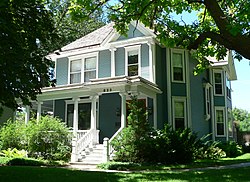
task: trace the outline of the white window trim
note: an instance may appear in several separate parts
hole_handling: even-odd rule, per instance
[[[226,116],[225,107],[223,107],[217,106],[216,108],[215,106],[215,133],[216,137],[226,137],[226,132],[227,134],[226,127]],[[216,111],[219,110],[223,111],[223,117],[224,131],[224,135],[217,135],[217,112]]]
[[[228,100],[231,100],[232,97],[232,92],[231,94],[232,88],[231,81],[229,80],[229,76],[227,72],[225,75],[225,82],[226,82],[225,86],[226,92],[226,96]],[[227,82],[228,80],[230,85],[229,92],[230,90],[231,99],[229,96],[228,98],[227,91]]]
[[[212,85],[210,83],[206,83],[205,85],[204,83],[205,95],[205,120],[208,121],[211,117],[211,111],[212,113],[211,106],[211,91]],[[209,102],[210,104],[210,108],[207,107],[207,103]],[[208,99],[208,95],[210,100],[206,100]],[[210,110],[210,113],[207,112]]]
[[[68,105],[73,104],[74,106],[74,101],[72,100],[66,100],[65,103],[65,123],[67,126],[67,118],[68,112],[67,111]],[[83,99],[79,101],[78,104],[78,105],[84,103],[91,103],[92,105],[92,103],[91,99]],[[81,131],[83,130],[79,130],[77,131]]]
[[[184,50],[175,49],[171,49],[171,72],[172,82],[177,83],[185,83],[186,81],[186,71],[185,67],[186,69],[185,59]],[[183,81],[174,80],[174,76],[173,61],[173,54],[176,53],[182,54],[182,58],[183,72]]]
[[[180,102],[184,102],[184,127],[187,128],[187,102],[186,97],[172,97],[172,104],[173,102],[172,107],[173,114],[172,123],[173,128],[175,131],[175,103],[176,101]]]
[[[141,76],[141,43],[140,45],[136,45],[125,47],[125,76],[128,76],[128,53],[129,51],[133,51],[137,50],[138,52],[138,76]]]
[[[224,96],[224,92],[225,88],[223,87],[225,87],[224,82],[224,77],[223,70],[213,70],[213,78],[214,92],[214,96]],[[222,94],[218,94],[216,93],[215,80],[215,73],[220,73],[221,74],[221,78],[222,90]]]
[[[82,55],[78,55],[69,57],[68,68],[68,84],[71,85],[73,85],[70,82],[70,69],[71,61],[78,60],[79,58],[82,62],[81,71],[81,79],[80,83],[84,83],[84,63],[86,58],[96,57],[96,79],[98,78],[98,74],[99,72],[98,68],[99,62],[99,52],[93,52],[95,53],[90,53]],[[78,83],[73,83],[76,84],[80,84]]]

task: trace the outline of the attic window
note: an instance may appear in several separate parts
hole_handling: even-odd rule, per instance
[[[95,79],[96,77],[96,57],[92,57],[88,58],[85,58],[84,65],[84,82],[89,82],[91,78],[92,79]]]
[[[138,62],[139,64],[138,59],[138,50],[133,50],[135,51],[129,51],[128,54],[128,76],[134,76],[138,75]]]

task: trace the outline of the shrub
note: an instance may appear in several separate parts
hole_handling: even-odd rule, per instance
[[[239,145],[234,141],[227,141],[229,142],[219,143],[218,146],[219,147],[224,151],[225,151],[227,157],[236,157],[242,154],[243,153],[242,151],[242,147]]]
[[[203,140],[202,143],[200,147],[196,156],[196,159],[217,159],[221,158],[226,157],[226,153],[220,148],[218,146],[219,142],[214,141],[210,141],[211,140],[204,142]]]
[[[98,165],[97,167],[101,169],[108,170],[130,170],[134,168],[136,168],[141,165],[137,163],[123,162],[106,162],[108,163],[103,163]]]
[[[2,147],[2,149],[15,148],[19,150],[20,149],[26,149],[27,145],[27,142],[25,138],[25,131],[26,127],[24,123],[24,121],[16,121],[8,120],[3,126],[0,130],[0,139]]]
[[[25,157],[27,157],[27,151],[23,150],[18,150],[15,148],[13,149],[9,148],[6,150],[2,150],[0,153],[0,155],[6,157],[11,158],[15,158],[15,157],[19,158],[22,157],[20,158]]]
[[[146,118],[147,118],[146,107],[145,109],[144,104],[142,101],[138,100],[134,97],[132,97],[132,101],[129,104],[130,113],[128,117],[128,127],[124,128],[121,133],[117,135],[111,144],[115,151],[115,156],[114,160],[118,161],[129,162],[146,162],[150,161],[151,155],[152,143],[153,140],[152,135],[152,130]]]
[[[67,161],[70,157],[71,147],[71,134],[69,130],[64,123],[59,120],[58,118],[54,118],[50,116],[45,116],[44,118],[43,116],[37,125],[35,121],[30,122],[27,129],[28,139],[28,150],[30,155],[34,157],[43,157],[44,159],[55,160],[63,160]]]

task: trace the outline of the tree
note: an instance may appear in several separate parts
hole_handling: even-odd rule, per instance
[[[37,94],[41,92],[41,87],[49,85],[48,67],[52,66],[52,62],[44,57],[50,52],[48,45],[52,44],[58,37],[56,35],[51,13],[47,10],[45,8],[41,0],[2,0],[0,3],[0,68],[1,72],[0,79],[0,107],[2,111],[2,106],[6,106],[14,109],[18,107],[16,99],[20,99],[26,106],[30,104],[29,99],[35,100]]]
[[[249,132],[250,130],[250,113],[246,110],[235,108],[232,110],[234,121],[237,125],[239,127],[240,131],[247,132],[245,131]]]
[[[15,110],[18,106],[17,100],[25,105],[31,105],[30,100],[36,100],[37,94],[41,93],[41,88],[45,86],[53,85],[55,80],[51,80],[51,75],[50,68],[53,68],[53,63],[45,56],[53,51],[69,43],[103,25],[99,14],[95,14],[87,20],[80,22],[75,22],[67,13],[70,4],[69,0],[2,0],[0,3],[0,68],[1,72],[0,79],[0,111],[2,111],[4,105]]]
[[[203,68],[207,66],[209,62],[205,58],[208,56],[214,56],[219,60],[225,57],[228,49],[235,51],[235,58],[242,59],[242,56],[250,60],[249,41],[250,43],[250,28],[249,24],[250,20],[250,1],[236,0],[235,1],[227,0],[220,1],[216,0],[176,0],[172,1],[164,0],[118,0],[114,1],[110,0],[104,0],[100,1],[96,0],[83,0],[81,1],[74,1],[72,8],[70,8],[70,12],[79,16],[85,17],[98,10],[103,8],[107,10],[108,17],[115,22],[115,26],[122,34],[126,33],[129,23],[133,20],[138,20],[147,26],[155,30],[161,43],[169,47],[177,47],[186,48],[190,50],[195,50],[192,56],[196,57],[199,63],[197,68]],[[187,24],[183,21],[177,21],[172,13],[181,14],[184,12],[197,12],[197,19],[191,24]]]

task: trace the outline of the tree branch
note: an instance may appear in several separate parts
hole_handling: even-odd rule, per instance
[[[209,38],[223,45],[229,49],[233,49],[233,47],[230,43],[230,42],[224,39],[220,34],[214,32],[208,31],[210,32],[205,32],[200,34],[198,38],[192,43],[190,43],[190,45],[188,47],[189,51],[191,49],[197,49],[200,44],[202,44],[202,42],[208,38]]]

